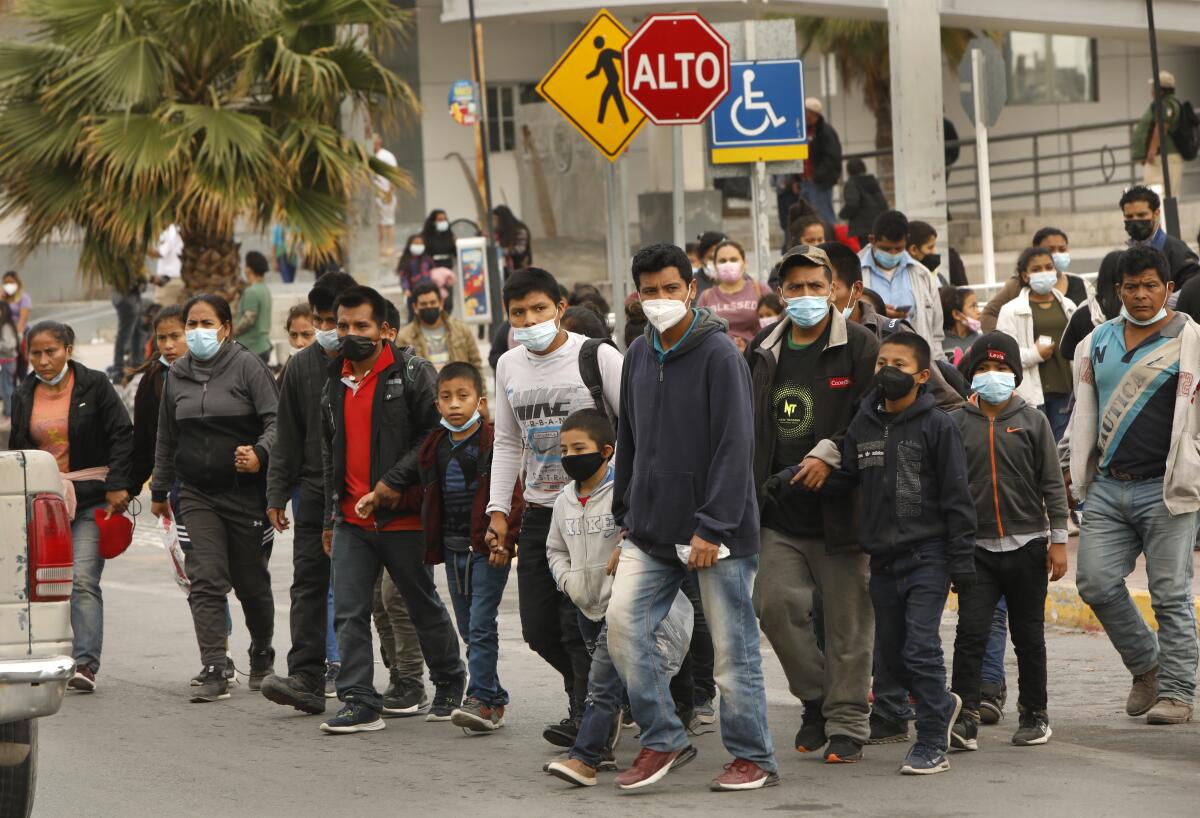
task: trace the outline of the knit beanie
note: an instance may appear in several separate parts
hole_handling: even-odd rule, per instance
[[[1006,333],[998,331],[994,331],[982,335],[973,342],[967,354],[964,372],[969,382],[979,365],[986,360],[1002,361],[1014,373],[1017,386],[1021,383],[1023,374],[1019,347],[1015,339]]]

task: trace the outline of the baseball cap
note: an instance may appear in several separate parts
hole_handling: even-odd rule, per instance
[[[796,245],[787,251],[780,263],[778,269],[778,274],[781,279],[791,268],[798,266],[812,266],[823,267],[832,274],[833,268],[826,252],[819,247],[808,245]]]
[[[808,97],[805,101],[805,109],[814,113],[819,114],[823,114],[823,106],[820,100],[815,97]]]
[[[1166,70],[1160,70],[1158,77],[1158,84],[1163,88],[1175,89],[1176,85],[1176,80],[1174,74]],[[1150,79],[1147,84],[1154,85],[1154,80]]]

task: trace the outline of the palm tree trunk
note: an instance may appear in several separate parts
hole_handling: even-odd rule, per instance
[[[181,275],[188,294],[209,293],[220,295],[233,305],[244,286],[240,273],[241,269],[240,244],[233,240],[232,236],[215,233],[205,226],[185,223],[180,230],[184,245],[181,257]]]

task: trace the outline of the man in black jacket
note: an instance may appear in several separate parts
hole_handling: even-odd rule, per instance
[[[859,761],[870,734],[868,696],[871,672],[874,619],[868,587],[868,561],[857,543],[854,509],[823,502],[817,495],[768,476],[798,464],[800,479],[810,491],[820,488],[829,472],[841,464],[841,441],[862,397],[872,381],[879,344],[871,331],[849,321],[831,305],[833,272],[826,253],[818,247],[798,246],[780,264],[780,294],[789,303],[785,318],[756,337],[748,352],[755,410],[755,481],[772,489],[764,497],[761,562],[754,589],[754,606],[763,629],[782,663],[792,693],[804,703],[804,721],[795,739],[796,750],[810,753],[825,747],[826,762]],[[819,645],[813,626],[814,596],[823,599],[824,651]]]
[[[809,155],[805,162],[805,169],[801,184],[801,193],[817,210],[822,220],[833,225],[837,220],[832,201],[833,189],[841,175],[842,150],[839,138],[836,132],[823,116],[823,106],[819,99],[811,97],[805,100],[806,123]]]
[[[1125,230],[1129,238],[1128,246],[1149,245],[1162,252],[1167,258],[1175,293],[1180,292],[1185,284],[1200,271],[1197,254],[1183,241],[1167,234],[1162,223],[1161,201],[1159,195],[1151,189],[1139,184],[1126,190],[1120,200],[1120,207],[1123,213]]]

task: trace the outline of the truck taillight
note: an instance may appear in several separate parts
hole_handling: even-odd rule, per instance
[[[28,530],[29,550],[29,577],[30,597],[32,601],[56,601],[69,599],[72,591],[73,565],[73,556],[71,526],[65,503],[61,497],[51,494],[41,494],[34,497]]]

